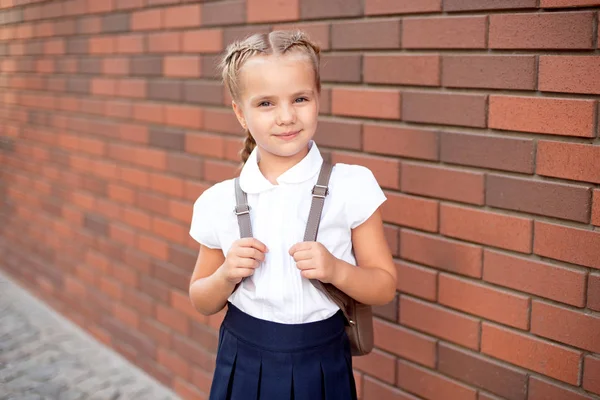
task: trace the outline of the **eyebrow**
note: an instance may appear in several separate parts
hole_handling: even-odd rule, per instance
[[[259,96],[255,96],[250,99],[250,102],[254,102],[260,100],[266,100],[275,98],[277,96],[267,95],[257,95]],[[296,97],[302,95],[313,95],[315,90],[309,89],[305,90],[302,90],[292,94],[292,97]]]

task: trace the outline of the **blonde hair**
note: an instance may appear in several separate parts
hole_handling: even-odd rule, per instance
[[[312,42],[304,32],[298,30],[294,31],[277,30],[266,34],[254,34],[242,40],[236,41],[229,45],[220,63],[220,68],[223,81],[234,101],[238,101],[240,94],[239,71],[248,59],[256,55],[282,55],[293,50],[297,50],[306,54],[314,70],[317,90],[321,91],[320,76],[320,48],[316,43]],[[240,153],[243,164],[257,145],[249,130],[246,127],[246,136],[243,148]]]

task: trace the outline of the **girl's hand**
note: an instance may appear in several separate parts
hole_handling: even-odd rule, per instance
[[[225,261],[219,271],[226,280],[234,284],[238,283],[244,278],[253,275],[255,270],[265,258],[265,253],[269,251],[266,246],[261,242],[254,238],[244,238],[234,241],[227,254]]]
[[[326,283],[334,283],[338,278],[340,268],[336,258],[319,242],[302,242],[296,244],[290,248],[289,253],[296,261],[296,265],[300,270],[303,277],[309,279],[316,279]]]

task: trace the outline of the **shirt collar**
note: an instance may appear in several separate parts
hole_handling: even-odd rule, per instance
[[[319,173],[323,160],[319,150],[315,142],[310,140],[309,145],[310,148],[308,153],[302,160],[279,176],[277,179],[278,184],[291,184],[304,182],[312,178]],[[273,188],[277,186],[268,181],[261,172],[259,168],[257,159],[258,155],[258,146],[251,153],[240,174],[240,185],[243,191],[247,193],[258,193]]]

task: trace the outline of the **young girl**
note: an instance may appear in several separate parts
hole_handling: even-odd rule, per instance
[[[337,164],[332,171],[320,225],[317,242],[303,242],[312,195],[323,160],[316,143],[312,139],[316,131],[320,97],[320,49],[301,32],[275,31],[268,34],[255,35],[229,46],[222,62],[223,80],[231,95],[233,110],[247,135],[242,155],[244,163],[239,179],[242,190],[247,193],[253,237],[240,239],[237,215],[234,180],[226,180],[207,189],[194,204],[190,235],[201,244],[190,286],[190,298],[195,308],[204,315],[212,315],[227,306],[227,312],[220,330],[218,352],[210,396],[212,400],[280,400],[357,399],[349,343],[345,330],[343,313],[327,296],[309,281],[315,279],[332,284],[359,302],[372,305],[381,305],[393,300],[396,284],[396,271],[385,237],[379,207],[386,199],[371,171],[362,166]]]

